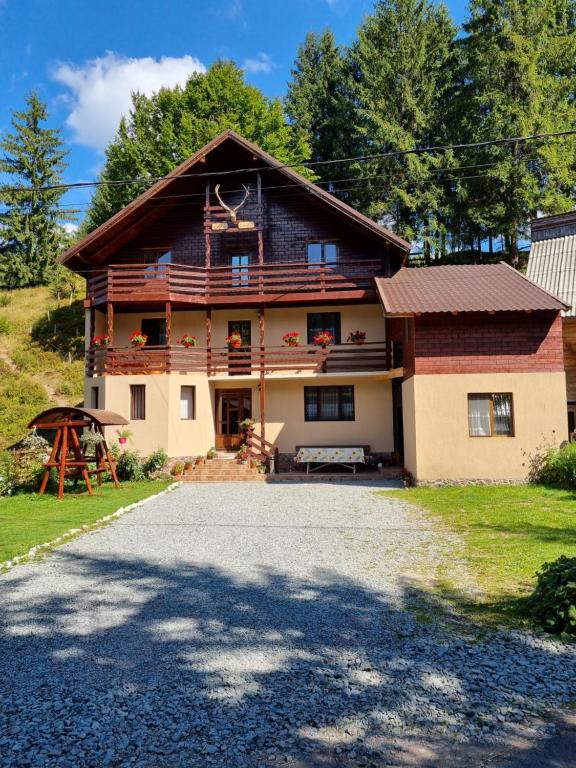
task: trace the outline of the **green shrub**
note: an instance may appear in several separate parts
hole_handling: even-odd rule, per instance
[[[0,335],[5,335],[9,333],[11,328],[10,322],[9,321],[6,317],[2,316],[0,316]]]
[[[556,634],[564,633],[576,637],[576,558],[568,558],[563,555],[555,561],[543,564],[541,572],[537,574],[538,582],[535,590],[528,600],[528,612],[545,631]]]
[[[143,480],[145,476],[143,470],[140,458],[136,451],[129,451],[127,450],[120,453],[117,459],[116,466],[117,474],[120,480],[133,480],[138,481]]]
[[[560,448],[554,447],[548,447],[543,449],[538,457],[533,458],[530,476],[530,480],[546,485],[568,489],[576,489],[576,443],[565,443]]]
[[[173,476],[179,476],[183,474],[184,468],[184,463],[181,461],[177,461],[172,467],[169,473]]]
[[[14,458],[11,452],[7,451],[0,452],[0,497],[11,495],[15,489],[14,474]]]
[[[32,330],[32,340],[38,344],[42,349],[57,352],[62,358],[66,358],[70,353],[74,359],[81,359],[84,355],[84,310],[82,301],[76,301],[70,306],[61,307],[52,310],[34,323]]]
[[[10,295],[5,293],[4,294],[0,294],[0,307],[5,307],[9,305],[11,303],[12,299]]]
[[[25,375],[16,373],[9,368],[4,361],[0,360],[0,450],[9,447],[26,435],[28,422],[50,405],[50,401],[44,388]]]
[[[163,449],[158,449],[147,457],[142,466],[142,470],[147,477],[161,470],[165,467],[169,457]]]

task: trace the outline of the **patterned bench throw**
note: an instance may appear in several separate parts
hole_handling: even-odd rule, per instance
[[[316,471],[330,464],[336,464],[341,465],[350,469],[355,473],[356,469],[356,464],[363,464],[365,460],[364,449],[360,447],[304,447],[299,450],[296,456],[296,463],[306,463],[307,467],[307,473]],[[317,464],[321,465],[310,469],[310,464]]]

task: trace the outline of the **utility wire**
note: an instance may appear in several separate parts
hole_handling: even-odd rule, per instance
[[[479,142],[431,146],[349,157],[318,161],[313,161],[265,166],[233,169],[221,171],[210,171],[199,173],[187,173],[176,176],[168,175],[153,177],[143,177],[128,179],[106,180],[102,179],[92,181],[24,188],[20,187],[8,187],[3,189],[3,193],[34,192],[44,192],[57,190],[76,189],[104,186],[113,186],[135,184],[151,184],[164,180],[192,178],[221,177],[243,173],[267,172],[293,168],[305,167],[310,168],[341,163],[364,162],[370,160],[442,152],[510,144],[524,143],[535,140],[556,138],[576,135],[576,129],[565,131],[518,136]]]

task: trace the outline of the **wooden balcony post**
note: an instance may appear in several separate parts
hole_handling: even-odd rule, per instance
[[[265,414],[265,379],[264,362],[265,340],[265,325],[264,308],[260,308],[258,311],[259,329],[259,339],[260,343],[259,356],[260,390],[260,433],[263,441],[265,438],[265,425],[266,421]]]
[[[114,342],[114,308],[112,302],[108,301],[106,305],[106,334],[109,339],[109,346],[113,348]]]
[[[171,333],[172,317],[171,302],[167,301],[165,305],[166,325],[166,344],[167,348],[166,365],[166,371],[170,374],[171,366]]]
[[[206,225],[205,230],[205,265],[206,269],[209,269],[211,265],[211,242],[209,229]],[[206,188],[205,209],[208,213],[210,206],[210,181],[208,180],[206,184]]]
[[[209,306],[206,311],[206,355],[207,375],[210,375],[211,371],[211,352],[212,330],[212,310]]]
[[[95,335],[95,309],[92,305],[89,310],[89,333],[88,346],[91,340]]]

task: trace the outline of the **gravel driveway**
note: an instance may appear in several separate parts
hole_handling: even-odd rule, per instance
[[[374,488],[360,483],[273,485],[187,485],[148,503],[112,524],[53,552],[42,562],[18,567],[0,577],[0,765],[4,768],[88,768],[110,766],[181,768],[192,766],[355,765],[403,764],[413,739],[503,742],[519,734],[531,737],[548,734],[553,727],[534,717],[550,707],[576,698],[573,688],[576,649],[529,633],[456,631],[418,584],[440,564],[452,567],[459,540],[433,532],[425,519],[398,502],[374,495]]]

